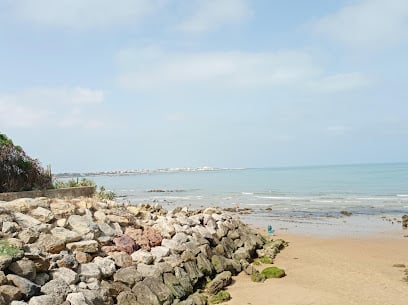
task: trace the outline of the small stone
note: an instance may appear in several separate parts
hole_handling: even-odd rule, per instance
[[[58,253],[63,250],[64,250],[65,246],[65,241],[53,235],[49,234],[41,234],[36,243],[37,246],[42,249],[46,252],[53,253]]]
[[[148,265],[152,264],[154,260],[154,259],[153,255],[150,252],[140,249],[139,250],[131,254],[131,255],[133,262],[138,263],[142,263]]]
[[[88,305],[88,303],[87,303],[84,295],[82,292],[78,292],[76,293],[71,293],[67,296],[66,300],[70,302],[70,305]]]
[[[69,242],[66,246],[66,248],[71,251],[79,251],[87,253],[94,253],[99,251],[99,247],[97,241],[93,240],[84,240],[86,241],[82,241],[70,243]]]
[[[29,298],[33,296],[38,294],[40,292],[40,288],[41,287],[36,284],[25,278],[12,274],[8,274],[7,276],[7,280],[19,289],[26,298]]]
[[[78,282],[79,278],[78,274],[75,272],[67,268],[63,267],[61,268],[60,268],[52,270],[51,271],[50,273],[53,279],[61,279],[65,281],[68,285],[75,284]]]
[[[35,263],[30,260],[24,259],[16,261],[10,264],[9,269],[11,271],[17,275],[21,276],[28,279],[32,281],[35,279],[36,275],[36,268]]]
[[[56,201],[58,202],[54,202],[50,203],[50,209],[57,219],[65,218],[75,213],[75,209],[76,209],[75,205],[72,204],[64,201]]]
[[[34,243],[38,238],[39,237],[39,233],[30,228],[26,228],[21,231],[18,236],[20,240],[26,244]]]
[[[28,304],[29,305],[53,305],[57,304],[55,299],[54,296],[46,295],[42,295],[40,296],[36,296],[31,298]]]
[[[99,280],[101,277],[101,272],[97,264],[93,263],[88,263],[86,264],[81,264],[78,269],[78,272],[80,276],[81,281],[85,281],[86,282],[91,279],[94,278]]]
[[[22,296],[22,295],[21,291],[17,287],[9,285],[1,285],[0,288],[0,295],[4,297],[5,300],[9,303],[14,300],[20,300]]]
[[[65,227],[67,224],[67,219],[65,218],[60,218],[62,219],[58,219],[56,222],[56,225],[59,227]]]
[[[16,222],[8,221],[4,221],[2,225],[2,232],[6,234],[10,234],[15,232],[18,231],[19,227],[19,226]]]
[[[139,282],[135,284],[136,285],[132,288],[132,292],[137,296],[137,300],[140,304],[159,305],[160,305],[160,303],[156,295],[152,292],[150,288],[141,282]]]
[[[129,223],[129,219],[125,217],[116,215],[107,215],[107,219],[111,222],[115,222],[118,223],[123,226],[127,226]]]
[[[117,304],[120,305],[142,305],[141,303],[137,302],[137,298],[136,295],[129,291],[122,291],[117,297]]]
[[[71,228],[75,231],[82,235],[89,233],[94,232],[99,230],[98,225],[94,222],[88,217],[87,216],[71,215],[68,219],[68,223]]]
[[[65,227],[56,227],[51,230],[51,234],[56,237],[62,240],[66,243],[68,243],[78,241],[82,238],[80,234],[74,231],[69,230],[64,228]]]
[[[109,258],[95,257],[95,258],[93,261],[99,268],[102,274],[102,277],[108,277],[112,276],[115,272],[116,271],[115,262]]]
[[[132,257],[128,254],[124,252],[111,252],[109,255],[114,261],[117,266],[120,267],[127,267],[132,265],[133,261],[132,262]]]
[[[3,270],[4,270],[12,263],[13,257],[9,255],[0,255],[0,271]]]
[[[97,221],[101,223],[105,223],[107,218],[106,214],[103,212],[98,210],[94,213],[94,217]]]
[[[103,235],[108,236],[114,236],[116,233],[115,229],[110,226],[109,224],[105,223],[98,223],[98,226]]]
[[[118,251],[127,252],[125,253],[131,254],[135,251],[139,249],[138,244],[137,246],[135,242],[132,238],[125,234],[124,234],[121,236],[113,239],[113,241]]]
[[[168,256],[170,252],[170,249],[166,247],[162,246],[158,246],[151,248],[151,254],[155,257],[156,261],[159,261],[164,257]]]
[[[54,214],[49,210],[45,208],[39,207],[33,210],[32,210],[30,214],[35,218],[42,222],[47,223],[48,223],[54,219]]]
[[[115,282],[120,282],[125,284],[130,287],[131,287],[137,282],[141,281],[142,279],[142,275],[137,271],[136,267],[132,266],[128,267],[127,267],[119,269],[113,276]]]
[[[225,287],[231,284],[232,280],[232,276],[231,272],[227,271],[224,271],[216,276],[207,286],[207,291],[211,294],[215,294],[222,290]]]
[[[92,260],[92,256],[89,254],[84,252],[78,251],[76,251],[75,254],[75,259],[76,259],[78,263],[83,264],[88,263]]]
[[[38,273],[34,281],[37,285],[42,286],[50,280],[50,276],[47,273],[43,272],[44,273]]]
[[[0,285],[4,285],[7,284],[7,279],[3,271],[0,271]]]

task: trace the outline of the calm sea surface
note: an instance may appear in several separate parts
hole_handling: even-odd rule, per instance
[[[354,165],[298,167],[231,170],[200,172],[188,172],[126,175],[120,176],[101,176],[91,177],[98,185],[102,185],[118,194],[121,200],[134,203],[157,202],[170,209],[177,206],[205,207],[210,206],[230,207],[235,206],[252,208],[254,213],[293,216],[338,216],[340,211],[347,210],[354,214],[369,215],[389,214],[394,215],[408,213],[408,162],[395,164]]]

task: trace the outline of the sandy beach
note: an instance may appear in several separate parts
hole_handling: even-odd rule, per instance
[[[404,264],[408,266],[408,238],[403,238],[401,233],[392,233],[373,236],[343,237],[324,237],[288,234],[278,234],[275,238],[282,238],[289,242],[289,246],[278,255],[275,261],[276,266],[285,269],[287,276],[281,279],[270,279],[262,283],[255,283],[245,274],[241,274],[236,278],[236,282],[228,289],[233,299],[225,304],[232,305],[269,305],[273,304],[286,305],[309,305],[313,304],[330,305],[343,305],[347,304],[360,305],[391,305],[408,304],[408,283],[402,281],[405,268],[394,267],[393,264]]]

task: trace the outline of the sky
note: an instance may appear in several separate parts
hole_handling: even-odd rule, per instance
[[[52,167],[54,173],[173,167],[261,167],[301,165],[400,162],[408,161],[408,0],[398,0],[97,0],[0,0],[0,132],[5,133],[31,156]]]

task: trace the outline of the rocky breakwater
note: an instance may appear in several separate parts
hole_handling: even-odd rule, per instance
[[[35,199],[20,199],[9,202],[0,202],[0,305],[100,305],[104,304],[137,305],[168,305],[172,304],[187,305],[217,303],[229,298],[228,292],[222,290],[231,283],[232,277],[244,270],[249,274],[257,272],[250,263],[257,257],[272,259],[284,245],[282,241],[269,242],[234,216],[219,209],[210,208],[192,211],[182,207],[168,212],[157,205],[143,205],[137,206],[112,202],[103,202],[90,198],[65,201],[58,199],[39,198]]]

